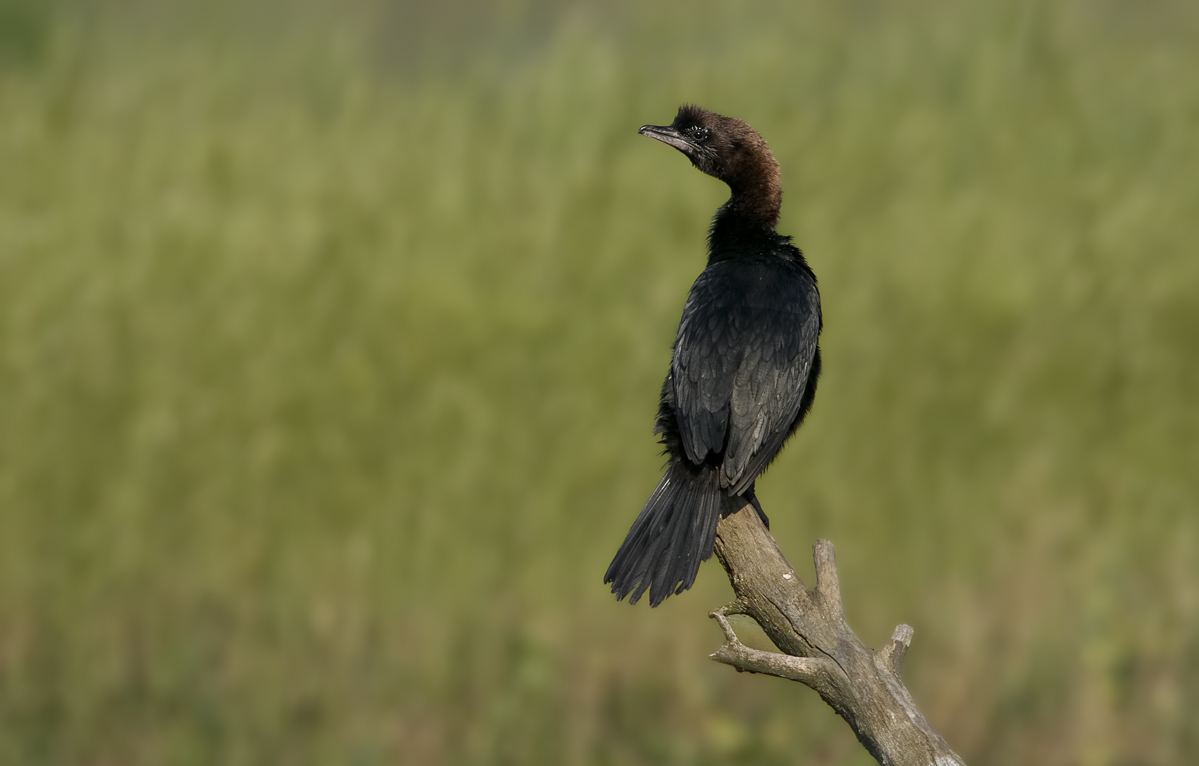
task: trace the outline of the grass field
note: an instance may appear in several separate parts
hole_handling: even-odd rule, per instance
[[[3,0],[0,4],[0,764],[169,764],[871,764],[849,730],[809,689],[709,663],[720,633],[705,615],[731,593],[717,564],[706,565],[694,590],[654,610],[614,603],[600,577],[660,472],[652,420],[682,300],[702,265],[705,228],[725,189],[635,130],[690,100],[747,119],[768,138],[785,171],[784,222],[821,278],[826,371],[811,419],[758,486],[779,542],[803,574],[816,537],[836,542],[850,622],[874,646],[900,621],[917,628],[904,675],[923,710],[971,765],[1109,766],[1199,763],[1199,94],[1199,16],[1189,3],[877,3],[453,4],[425,12],[403,4],[97,4]]]

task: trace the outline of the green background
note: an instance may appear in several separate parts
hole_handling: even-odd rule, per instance
[[[0,762],[15,764],[870,764],[849,730],[809,689],[710,663],[721,634],[706,615],[731,595],[719,566],[704,566],[695,589],[655,610],[615,603],[600,579],[661,469],[651,426],[681,304],[703,262],[706,225],[726,189],[635,129],[669,121],[684,100],[746,119],[767,137],[785,172],[783,232],[793,235],[821,279],[825,373],[811,418],[758,486],[779,542],[806,578],[816,537],[836,542],[849,622],[875,647],[902,621],[917,628],[904,675],[921,708],[970,764],[1102,765],[1199,763],[1199,78],[1199,13],[1191,2],[646,3],[124,2],[0,0]]]

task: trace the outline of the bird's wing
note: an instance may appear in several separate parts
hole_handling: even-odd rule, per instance
[[[735,377],[731,393],[729,432],[721,469],[721,484],[735,494],[743,493],[782,447],[799,412],[809,380],[820,329],[820,318],[817,312],[772,312],[755,315],[752,321],[757,328],[768,328],[768,332],[750,331],[744,356]]]
[[[780,449],[800,409],[821,327],[818,295],[814,287],[793,292],[785,304],[726,301],[734,305],[719,307],[711,303],[712,286],[697,281],[679,329],[672,368],[676,412],[682,444],[690,461],[697,464],[719,457],[721,485],[735,495],[743,492]]]
[[[740,361],[740,339],[737,334],[737,323],[733,317],[723,312],[704,311],[699,290],[693,290],[679,327],[672,364],[675,411],[682,443],[688,459],[696,465],[706,462],[711,454],[719,455],[723,452],[728,428],[732,390]]]

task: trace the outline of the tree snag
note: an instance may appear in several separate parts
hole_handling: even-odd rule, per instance
[[[900,668],[914,632],[908,625],[897,626],[890,641],[877,652],[863,644],[846,622],[842,606],[833,544],[823,539],[814,544],[816,583],[810,590],[795,572],[750,504],[719,521],[714,552],[726,570],[737,600],[711,613],[725,633],[725,644],[710,658],[743,671],[768,674],[801,682],[815,690],[850,726],[861,743],[883,766],[965,766],[963,761],[923,717],[900,678]],[[751,649],[740,642],[726,616],[742,614],[754,619],[782,653]]]

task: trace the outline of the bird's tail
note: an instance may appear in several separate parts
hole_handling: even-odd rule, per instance
[[[611,583],[618,600],[628,596],[630,603],[636,603],[648,588],[650,595],[650,604],[655,607],[671,594],[679,594],[693,586],[700,564],[712,555],[718,521],[722,515],[737,511],[746,503],[746,498],[728,495],[720,487],[715,471],[707,468],[694,472],[676,462],[672,462],[663,478],[634,523],[605,574],[604,583]]]

